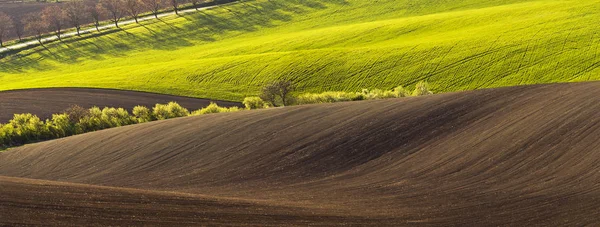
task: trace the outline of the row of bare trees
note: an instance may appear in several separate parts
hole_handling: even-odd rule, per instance
[[[17,35],[20,42],[25,33],[32,35],[41,43],[43,34],[48,31],[52,31],[60,40],[64,28],[75,28],[78,36],[80,34],[81,26],[91,20],[96,28],[99,32],[100,23],[103,18],[108,18],[118,29],[120,20],[126,17],[132,17],[137,24],[139,17],[142,13],[150,11],[157,19],[161,10],[170,7],[178,14],[180,9],[180,0],[100,0],[91,4],[80,0],[76,0],[60,4],[53,4],[43,9],[41,13],[33,13],[27,14],[20,18],[12,17],[4,13],[0,12],[0,46],[1,48],[9,33],[12,32]],[[210,1],[211,0],[191,0],[193,7],[197,9],[199,4]]]

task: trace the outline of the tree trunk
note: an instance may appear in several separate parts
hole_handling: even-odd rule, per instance
[[[138,20],[137,16],[136,18],[135,16],[134,19],[137,25],[139,23]]]
[[[285,107],[287,105],[285,96],[283,95],[281,96],[282,100],[282,105]]]
[[[80,27],[76,27],[77,31],[77,35],[80,36],[81,36],[80,33]]]
[[[100,32],[99,29],[99,23],[97,22],[96,21],[95,26],[97,31]]]

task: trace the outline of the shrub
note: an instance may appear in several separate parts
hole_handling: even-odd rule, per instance
[[[162,120],[170,118],[170,114],[167,105],[163,104],[156,104],[153,110],[152,115],[153,113],[153,118],[158,120]]]
[[[53,138],[57,138],[69,136],[75,134],[77,130],[75,124],[71,123],[73,119],[67,114],[66,113],[62,114],[56,114],[52,115],[52,119],[47,120],[46,123],[46,127],[47,127],[51,137]]]
[[[13,125],[8,124],[4,125],[0,124],[0,144],[1,142],[0,148],[4,148],[10,146],[14,129],[15,128],[11,126]]]
[[[75,133],[81,133],[93,131],[100,130],[105,128],[105,125],[103,125],[102,116],[102,110],[97,107],[93,107],[88,110],[89,114],[80,120],[80,121],[77,125],[77,132]]]
[[[421,81],[420,82],[416,84],[415,89],[412,94],[414,96],[418,96],[431,95],[434,93],[429,90],[429,86],[427,82]]]
[[[200,115],[218,113],[225,112],[227,111],[226,108],[220,107],[215,103],[209,103],[211,104],[206,107],[201,109],[193,112],[192,115]]]
[[[395,87],[392,91],[394,93],[395,97],[399,98],[403,97],[407,97],[411,95],[410,91],[405,89],[403,86],[397,86],[399,87]]]
[[[136,121],[140,123],[149,122],[153,120],[152,118],[152,114],[148,108],[144,106],[135,106],[132,111],[133,115],[136,119]]]
[[[103,128],[107,128],[116,127],[132,124],[134,123],[134,119],[129,115],[128,111],[122,108],[111,108],[105,107],[102,111],[102,117],[101,117]]]
[[[185,108],[184,108],[177,103],[175,102],[170,102],[168,105],[169,112],[170,112],[173,117],[173,118],[178,117],[184,117],[189,115],[190,114],[188,110]]]
[[[210,105],[206,107],[196,111],[193,112],[189,115],[194,116],[208,114],[220,113],[233,112],[237,112],[242,110],[244,110],[238,107],[229,107],[231,108],[221,107],[219,106],[215,103],[211,103]]]
[[[14,129],[11,136],[11,140],[12,144],[24,144],[31,141],[36,141],[44,139],[49,135],[46,125],[36,116],[28,113],[26,114],[15,114],[12,120],[10,120],[9,125],[13,127]]]
[[[367,89],[363,89],[361,93],[361,96],[362,94],[364,100],[370,100],[387,98],[391,98],[392,93],[391,92],[387,92],[380,89],[375,89],[371,90]]]
[[[243,110],[243,109],[236,106],[233,107],[227,108],[226,107],[226,112],[238,112]]]
[[[299,95],[296,100],[298,104],[302,105],[303,104],[310,104],[329,103],[340,102],[351,101],[355,101],[364,99],[363,95],[358,93],[338,92],[326,92],[318,94],[310,93]]]
[[[259,109],[268,108],[269,106],[266,102],[259,97],[246,97],[243,102],[244,106],[245,104],[246,109]]]
[[[156,104],[154,108],[153,109],[153,115],[154,119],[162,120],[167,119],[179,117],[182,117],[190,115],[189,111],[185,108],[181,107],[180,105],[175,102],[171,102],[165,105],[163,104]]]

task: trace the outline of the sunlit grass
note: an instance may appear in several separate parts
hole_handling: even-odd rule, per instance
[[[127,26],[124,31],[116,30],[109,34],[49,44],[0,61],[0,90],[41,87],[93,87],[127,89],[200,97],[241,101],[246,96],[256,95],[264,83],[283,78],[294,80],[300,92],[355,91],[364,88],[390,89],[399,84],[413,85],[422,80],[428,81],[435,92],[453,91],[526,84],[594,80],[600,77],[598,53],[600,10],[600,0],[456,0],[452,1],[400,0],[365,1],[361,0],[253,0],[212,10],[154,21],[143,22],[143,26]]]

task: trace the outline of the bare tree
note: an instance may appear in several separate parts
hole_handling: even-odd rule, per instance
[[[157,17],[158,19],[158,12],[163,8],[165,4],[165,0],[142,0],[144,4],[152,12],[156,19]]]
[[[3,42],[4,42],[9,31],[12,30],[14,24],[13,23],[13,19],[9,16],[6,14],[2,12],[0,12],[0,47],[3,47]]]
[[[106,12],[105,8],[103,7],[101,3],[96,3],[98,4],[91,5],[87,5],[85,9],[85,10],[90,17],[93,20],[96,30],[99,32],[100,21],[101,15],[105,14]]]
[[[170,0],[171,2],[171,6],[172,6],[174,10],[177,15],[179,14],[178,9],[179,11],[179,0]]]
[[[123,6],[124,5],[122,0],[100,0],[100,3],[104,9],[108,12],[110,18],[117,28],[119,28],[118,23],[122,18],[124,13]]]
[[[136,23],[140,23],[138,21],[138,17],[142,9],[140,2],[140,0],[125,0],[125,9],[134,19]]]
[[[191,0],[191,2],[193,6],[196,10],[200,10],[198,8],[199,3],[204,3],[208,1],[206,0]]]
[[[86,117],[90,116],[90,114],[89,110],[82,107],[78,105],[71,105],[70,107],[63,111],[63,113],[68,115],[69,116],[69,120],[72,124],[76,124]]]
[[[279,80],[281,81],[276,81],[269,84],[264,87],[260,96],[260,98],[267,102],[269,102],[272,106],[276,107],[281,105],[286,106],[292,104],[293,98],[291,95],[295,88],[293,82],[286,80]]]
[[[42,40],[42,36],[44,32],[48,27],[46,21],[42,20],[39,19],[39,17],[38,13],[31,13],[26,15],[23,19],[23,24],[26,24],[25,25],[24,29],[29,33],[34,35],[38,41],[39,43],[43,45]]]
[[[80,36],[81,23],[85,20],[85,5],[83,1],[79,1],[75,0],[77,1],[70,1],[65,4],[65,15],[68,19],[71,25],[71,26],[75,27],[77,31],[77,35]]]
[[[22,40],[22,38],[24,34],[24,26],[21,19],[19,17],[15,17],[17,18],[14,18],[13,23],[14,26],[13,27],[14,31],[18,38],[20,43]]]
[[[198,10],[198,7],[197,6],[199,2],[199,0],[191,0],[191,1],[193,8],[196,8],[194,9]]]
[[[45,8],[42,12],[42,20],[56,32],[56,36],[60,39],[61,39],[61,34],[65,19],[65,15],[61,8],[60,7],[56,5],[52,5]]]

